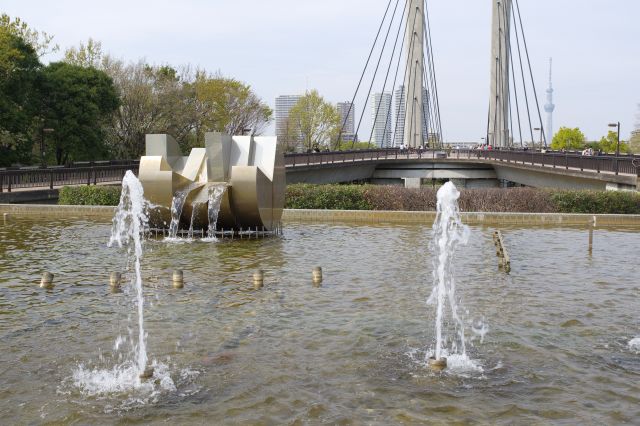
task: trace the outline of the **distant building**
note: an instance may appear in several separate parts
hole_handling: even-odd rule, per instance
[[[337,109],[339,113],[340,117],[340,125],[342,130],[341,141],[344,142],[352,142],[356,140],[355,129],[355,105],[350,102],[341,102],[337,104]]]
[[[404,143],[404,128],[406,116],[406,111],[405,90],[403,85],[399,85],[395,92],[395,103],[394,118],[395,122],[394,127],[393,146],[397,147]],[[424,111],[428,111],[428,93],[426,88],[423,88],[423,107]],[[428,121],[425,116],[423,127],[423,138],[426,142],[428,139]]]
[[[300,100],[304,96],[300,95],[283,95],[276,98],[275,118],[276,120],[276,134],[281,142],[286,143],[288,147],[295,141],[294,145],[298,145],[301,141],[300,135],[290,135],[288,119],[291,110]],[[297,139],[294,141],[291,139]]]
[[[370,142],[381,148],[388,148],[392,146],[392,119],[391,115],[392,103],[392,93],[378,93],[372,95],[372,108],[373,136]]]

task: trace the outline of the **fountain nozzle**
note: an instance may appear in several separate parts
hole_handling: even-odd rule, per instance
[[[143,380],[147,380],[152,378],[154,374],[154,368],[149,366],[150,367],[146,367],[143,372],[140,373],[139,378]]]
[[[428,361],[428,364],[430,368],[434,371],[439,372],[445,370],[447,367],[447,358],[441,357],[443,358],[437,359],[434,357],[430,357]]]

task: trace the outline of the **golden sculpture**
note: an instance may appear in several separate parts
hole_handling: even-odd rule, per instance
[[[220,229],[256,229],[272,231],[277,227],[283,212],[286,182],[285,178],[284,157],[277,143],[277,137],[231,136],[219,133],[206,133],[205,138],[205,148],[194,148],[188,157],[183,156],[177,142],[169,135],[146,135],[146,155],[140,159],[139,178],[143,185],[146,198],[157,207],[150,218],[151,225],[155,227],[167,227],[171,220],[171,208],[174,197],[184,197],[184,206],[181,213],[180,226],[183,230],[193,222],[197,228],[208,224],[208,205],[211,201],[211,194],[217,188],[226,187],[223,193],[217,223]]]

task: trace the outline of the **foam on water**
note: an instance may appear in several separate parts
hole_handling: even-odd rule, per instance
[[[639,355],[640,353],[640,337],[636,337],[630,341],[628,345],[630,349],[631,350],[637,352]]]

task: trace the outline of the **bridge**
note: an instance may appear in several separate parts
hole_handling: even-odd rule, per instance
[[[426,180],[453,180],[459,187],[474,188],[519,185],[541,188],[604,190],[637,190],[640,170],[640,156],[583,156],[579,153],[503,150],[453,150],[449,152],[432,150],[419,153],[392,149],[345,152],[334,152],[287,155],[286,162],[288,183],[312,183],[319,184],[364,181],[376,184],[388,184],[418,187]]]
[[[605,190],[640,190],[640,156],[583,156],[578,153],[569,153],[515,150],[454,150],[402,151],[395,149],[368,150],[291,154],[285,156],[287,184],[304,183],[318,184],[364,182],[379,184],[401,185],[414,188],[433,180],[453,180],[459,187],[474,188],[520,185],[543,188]],[[127,169],[137,172],[138,161],[117,161],[115,162],[77,163],[68,167],[28,168],[0,170],[0,202],[24,202],[57,199],[57,190],[63,186],[86,185],[119,185]]]

